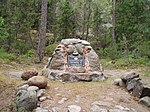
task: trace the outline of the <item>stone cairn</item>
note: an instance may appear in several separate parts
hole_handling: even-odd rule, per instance
[[[63,39],[59,45],[56,48],[53,54],[53,55],[49,60],[47,65],[43,71],[43,75],[51,79],[59,80],[63,82],[67,82],[84,81],[93,81],[104,80],[105,78],[102,72],[102,67],[99,61],[98,55],[96,53],[92,48],[90,45],[90,43],[84,40],[76,39]]]

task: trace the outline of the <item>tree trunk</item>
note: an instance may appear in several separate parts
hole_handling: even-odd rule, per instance
[[[55,1],[53,8],[54,12],[53,13],[53,23],[52,27],[53,33],[53,43],[57,42],[56,41],[57,35],[56,28],[57,30],[56,25],[56,12],[57,4],[56,6],[57,2],[56,0]]]
[[[115,30],[116,18],[116,0],[113,0],[113,12],[112,21],[113,25],[112,32],[112,38],[114,44],[115,42]]]
[[[90,23],[91,11],[92,13],[91,8],[91,3],[92,1],[91,0],[87,1],[89,2],[88,7],[88,11],[89,9],[88,13],[86,25],[86,40],[88,40],[89,31]]]
[[[43,59],[44,55],[44,51],[46,40],[46,31],[47,17],[47,6],[48,0],[42,0],[41,15],[40,19],[39,32],[39,40],[38,47],[37,51],[39,60],[41,62]]]

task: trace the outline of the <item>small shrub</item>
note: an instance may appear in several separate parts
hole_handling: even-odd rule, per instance
[[[111,46],[109,47],[104,49],[104,56],[107,58],[109,58],[113,60],[121,58],[123,56],[122,52],[117,49],[117,46],[113,46],[112,48]]]
[[[6,60],[4,59],[10,60],[14,60],[16,58],[15,55],[14,55],[10,53],[5,52],[3,49],[0,49],[0,58]]]
[[[136,48],[133,52],[133,54],[134,56],[139,58],[140,57],[146,57],[150,58],[150,41],[143,41],[145,42],[141,42],[137,47],[136,45]]]
[[[47,46],[45,52],[46,56],[50,56],[51,57],[54,51],[58,44],[59,43],[55,43],[53,44],[49,44],[51,45]]]
[[[147,58],[141,58],[135,59],[129,58],[129,62],[130,66],[136,65],[137,66],[150,66],[150,60]]]
[[[30,50],[29,49],[25,55],[28,57],[32,57],[36,55],[36,51],[33,49]]]
[[[126,59],[121,59],[123,58],[116,60],[115,65],[115,67],[119,68],[122,67],[120,68],[128,66],[128,63]]]

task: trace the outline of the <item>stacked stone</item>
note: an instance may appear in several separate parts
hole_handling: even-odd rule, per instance
[[[90,45],[90,43],[84,40],[76,39],[63,39],[60,44],[56,47],[55,51],[54,51],[52,59],[50,60],[48,66],[47,64],[47,68],[49,68],[55,70],[66,70],[68,66],[67,61],[67,55],[72,55],[70,54],[77,55],[81,55],[85,56],[85,67],[87,72],[92,71],[90,72],[95,71],[102,71],[101,68],[99,61],[98,55],[95,52]],[[78,73],[79,72],[84,72],[86,71],[82,69],[78,69],[80,70],[74,71]]]
[[[104,76],[103,76],[101,64],[100,64],[98,56],[91,46],[90,43],[84,40],[76,39],[63,39],[59,45],[56,48],[54,52],[52,57],[49,60],[45,70],[43,70],[43,75],[44,75],[49,78],[63,81],[64,82],[69,81],[73,82],[74,81],[81,81],[79,80],[86,81],[99,80],[104,79]],[[68,56],[71,56],[69,55],[76,57],[84,57],[83,64],[83,66],[79,65],[80,66],[70,66],[69,63]]]
[[[41,76],[35,76],[36,73],[36,75],[39,73],[35,71],[26,71],[28,72],[24,72],[21,77],[22,77],[23,80],[27,80],[27,81],[18,86],[16,94],[15,102],[16,104],[17,112],[31,112],[38,107],[38,103],[46,99],[47,98],[43,96],[45,93],[45,89],[47,86],[47,82],[45,78],[46,77]],[[44,112],[49,112],[47,111],[41,111]]]
[[[140,79],[139,74],[133,73],[129,73],[127,74],[126,74],[122,76],[121,75],[121,79],[117,79],[114,83],[119,86],[123,86],[127,88],[126,89],[136,97],[141,98],[139,101],[150,108],[150,85],[148,84],[146,84]]]

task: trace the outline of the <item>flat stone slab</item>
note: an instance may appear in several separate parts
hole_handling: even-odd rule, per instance
[[[7,74],[9,76],[14,76],[18,78],[21,78],[21,76],[24,71],[23,71],[11,70],[13,71],[8,71]]]
[[[91,81],[95,81],[104,80],[105,78],[105,77],[102,72],[96,72],[82,73],[74,73],[64,72],[66,71],[52,70],[46,69],[44,70],[43,71],[43,75],[49,78],[54,80],[58,80],[62,82],[71,82],[84,81],[88,81],[86,82]]]

